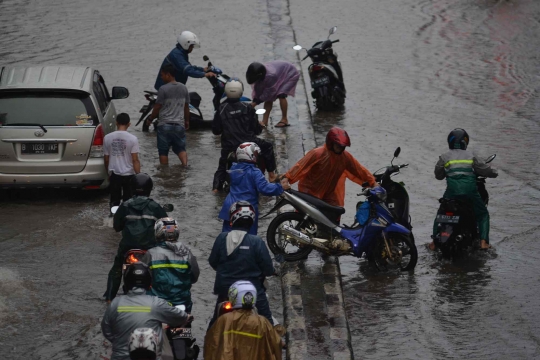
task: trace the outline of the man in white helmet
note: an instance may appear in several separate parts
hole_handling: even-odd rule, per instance
[[[257,314],[253,309],[257,299],[257,291],[254,285],[248,281],[242,280],[234,283],[229,289],[229,300],[233,307],[233,311],[220,316],[208,331],[205,337],[204,356],[205,360],[250,360],[254,359],[277,360],[282,359],[281,348],[281,337],[269,321],[263,316]]]
[[[240,101],[244,89],[243,84],[238,78],[234,78],[226,83],[224,91],[227,98],[220,106],[214,117],[212,125],[212,130],[215,135],[221,135],[221,156],[219,160],[218,168],[214,176],[213,187],[214,192],[221,190],[226,177],[226,165],[229,152],[235,151],[242,143],[249,142],[253,142],[257,144],[261,150],[260,156],[263,160],[271,182],[275,181],[277,177],[275,173],[276,167],[275,157],[272,143],[256,137],[262,132],[262,127],[259,122],[254,108],[251,104]]]
[[[200,42],[197,36],[193,33],[189,31],[183,31],[177,38],[177,42],[176,46],[164,59],[160,69],[165,65],[170,64],[174,66],[175,70],[175,76],[176,82],[179,82],[185,85],[189,77],[197,78],[210,77],[216,76],[213,72],[209,72],[207,67],[204,68],[196,66],[190,65],[188,54],[191,53],[194,48],[200,48]],[[154,88],[157,90],[165,83],[161,78],[160,73],[158,73]]]

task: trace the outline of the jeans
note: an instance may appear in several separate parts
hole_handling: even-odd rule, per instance
[[[186,152],[186,138],[185,129],[183,125],[179,124],[167,124],[158,125],[157,130],[157,144],[159,156],[168,156],[169,150],[172,147],[173,152],[177,155],[182,152]]]

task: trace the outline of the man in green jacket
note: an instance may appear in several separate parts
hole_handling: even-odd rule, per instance
[[[469,137],[466,131],[458,128],[453,130],[448,136],[449,151],[441,155],[435,167],[435,176],[437,180],[442,180],[446,178],[447,183],[447,187],[443,197],[447,199],[458,198],[463,198],[471,201],[478,226],[479,234],[481,239],[480,244],[481,249],[487,249],[490,247],[489,242],[489,213],[485,204],[478,191],[476,180],[476,176],[489,177],[494,178],[498,176],[497,170],[492,168],[482,160],[478,158],[474,152],[467,149],[469,141]],[[433,236],[437,235],[437,223],[435,220],[433,230]],[[430,250],[435,250],[435,244],[432,241],[429,245]]]
[[[155,238],[157,245],[146,252],[141,261],[149,266],[152,277],[152,286],[150,293],[169,302],[174,306],[181,305],[185,305],[187,313],[191,313],[192,305],[191,294],[190,290],[193,284],[197,282],[200,272],[196,257],[193,255],[188,247],[178,240],[179,236],[179,228],[175,219],[166,217],[158,220],[154,226]]]
[[[133,176],[130,182],[134,196],[126,202],[123,202],[114,215],[113,222],[114,229],[118,232],[122,231],[122,239],[119,245],[117,254],[108,276],[107,289],[104,295],[106,301],[109,302],[114,299],[120,286],[122,275],[122,266],[126,252],[132,249],[140,249],[144,250],[149,249],[155,246],[154,225],[157,220],[168,216],[164,209],[157,203],[153,200],[149,198],[153,185],[152,179],[146,174],[139,173]]]

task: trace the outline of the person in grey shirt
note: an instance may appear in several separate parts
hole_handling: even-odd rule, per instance
[[[194,317],[181,310],[172,306],[164,300],[157,297],[145,294],[151,285],[151,276],[147,265],[138,261],[129,267],[124,277],[124,285],[127,292],[126,296],[116,297],[106,311],[101,324],[103,334],[113,345],[111,360],[130,360],[129,345],[131,334],[136,328],[151,328],[159,335],[158,359],[160,359],[163,340],[162,323],[168,324],[175,327],[179,327],[192,321]]]
[[[170,147],[178,157],[184,167],[188,167],[188,161],[186,149],[186,138],[185,131],[189,129],[189,94],[186,86],[175,81],[175,68],[170,64],[166,64],[161,69],[160,76],[166,84],[159,88],[157,100],[152,112],[146,121],[148,127],[156,117],[158,118],[157,135],[157,142],[160,164],[164,165],[168,165],[168,155]]]

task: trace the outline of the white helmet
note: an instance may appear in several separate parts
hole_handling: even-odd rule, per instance
[[[235,78],[233,78],[227,82],[224,89],[225,95],[230,99],[238,99],[242,97],[244,86],[243,88],[243,84],[239,79]]]
[[[131,334],[129,345],[129,351],[131,360],[140,359],[155,359],[157,356],[157,352],[159,341],[159,337],[156,331],[150,328],[136,328]]]
[[[156,242],[160,243],[165,241],[174,242],[178,240],[179,236],[179,228],[177,223],[175,219],[168,217],[157,220],[154,226],[154,230]]]
[[[254,307],[256,303],[257,295],[257,291],[255,287],[250,281],[240,280],[231,285],[228,293],[229,301],[232,305],[233,309],[247,308],[250,309]]]
[[[257,144],[253,142],[245,142],[238,147],[236,151],[236,157],[238,162],[248,162],[257,163],[257,159],[259,154],[260,154],[261,150]]]
[[[197,36],[193,33],[189,31],[184,31],[177,37],[177,41],[183,49],[187,51],[192,44],[195,48],[200,48],[200,42]]]
[[[232,227],[243,227],[250,228],[253,224],[255,220],[256,216],[255,211],[253,207],[249,202],[245,201],[239,201],[232,204],[229,210],[229,216],[230,222]]]

